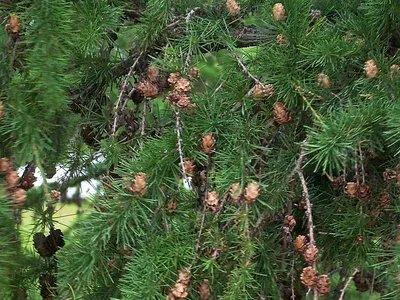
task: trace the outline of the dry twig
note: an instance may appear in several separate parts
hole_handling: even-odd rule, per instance
[[[354,270],[354,271],[350,277],[348,279],[344,287],[341,291],[340,298],[339,296],[338,300],[342,300],[344,299],[344,295],[349,286],[351,281],[354,277],[359,271],[358,267],[357,266]]]

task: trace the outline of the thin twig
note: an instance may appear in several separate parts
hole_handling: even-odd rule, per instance
[[[143,103],[143,110],[141,126],[141,136],[144,136],[145,134],[145,124],[146,120],[147,104],[147,100],[144,100]]]
[[[133,73],[134,69],[140,58],[143,53],[144,52],[140,52],[140,53],[130,68],[128,74],[127,74],[123,83],[121,87],[119,96],[116,104],[114,110],[114,120],[113,124],[112,135],[114,136],[116,132],[118,119],[119,113],[119,106],[126,89],[129,80]]]
[[[360,159],[362,174],[362,182],[364,185],[365,181],[365,171],[364,167],[363,158],[361,147],[361,143],[359,143],[359,151]]]
[[[354,277],[359,271],[358,267],[356,267],[354,271],[350,277],[348,279],[344,287],[341,291],[340,298],[339,296],[338,300],[343,300],[344,296],[345,293],[349,286],[351,281]]]
[[[293,258],[292,261],[290,274],[291,278],[291,300],[295,300],[296,299],[294,291],[294,270],[295,258],[293,254]]]
[[[238,55],[234,52],[232,52],[232,53],[234,57],[238,63],[239,65],[247,76],[252,79],[258,84],[264,85],[262,83],[257,77],[250,73],[250,72],[244,64],[243,62]]]
[[[359,185],[359,179],[358,164],[358,159],[357,150],[355,147],[355,165],[356,181],[358,187]]]
[[[376,275],[376,270],[374,270],[371,284],[370,297],[369,296],[370,300],[374,299],[373,298],[374,290],[375,279]]]
[[[182,146],[181,131],[182,129],[180,123],[180,116],[179,111],[178,109],[174,109],[176,120],[176,125],[177,143],[180,160],[181,171],[182,173],[182,177],[185,182],[187,181],[187,176],[184,164],[184,159],[183,155]]]
[[[308,92],[304,90],[304,89],[298,86],[297,85],[296,89],[299,93],[299,94],[303,100],[306,104],[307,106],[318,121],[322,124],[324,124],[324,122],[322,120],[322,119],[312,106],[310,102],[303,94]],[[309,93],[314,96],[320,97],[310,92],[307,93]]]

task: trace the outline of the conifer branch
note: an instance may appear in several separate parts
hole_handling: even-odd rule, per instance
[[[359,271],[358,267],[357,266],[354,270],[354,271],[350,277],[348,279],[344,287],[341,291],[340,298],[339,296],[338,300],[342,300],[344,299],[344,295],[349,286],[351,281],[354,277]]]
[[[184,158],[182,148],[181,130],[182,130],[180,122],[180,114],[178,109],[174,109],[174,111],[176,119],[176,125],[175,129],[177,136],[177,141],[178,151],[180,159],[180,163],[182,175],[183,180],[186,182],[187,180],[187,176],[184,163]]]
[[[256,76],[251,73],[240,58],[236,53],[232,51],[232,54],[245,74],[254,81],[255,81],[256,84],[263,85],[263,84]],[[256,86],[255,84],[249,91],[248,90],[247,96],[250,96],[254,90]]]
[[[114,110],[114,118],[112,132],[112,136],[114,136],[116,132],[119,115],[119,107],[120,103],[128,85],[129,80],[133,73],[134,69],[138,62],[143,52],[140,52],[138,56],[130,68],[128,74],[127,74],[123,83],[120,89],[120,93],[116,104]]]

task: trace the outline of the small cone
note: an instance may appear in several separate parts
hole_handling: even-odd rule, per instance
[[[242,195],[242,189],[240,187],[240,183],[238,182],[239,183],[232,184],[231,188],[229,192],[229,194],[232,200],[236,201],[234,202],[239,202],[240,199]]]
[[[367,78],[373,78],[377,77],[377,76],[379,72],[378,68],[376,65],[374,60],[367,60],[369,61],[365,62],[364,68],[365,74]]]
[[[56,190],[52,190],[50,193],[51,196],[54,201],[55,202],[59,202],[61,199],[61,194],[60,192]]]
[[[158,95],[159,91],[157,85],[156,85],[149,81],[145,80],[144,81],[140,81],[140,82],[136,84],[136,89],[143,97],[147,97],[154,98]]]
[[[16,171],[11,171],[6,175],[6,179],[7,185],[11,188],[12,188],[16,187],[19,181],[19,177]]]
[[[331,88],[333,84],[332,83],[329,79],[329,78],[326,74],[322,73],[321,72],[318,76],[318,86],[319,86],[327,88]]]
[[[310,245],[306,248],[306,249],[303,254],[305,260],[307,264],[312,265],[317,259],[318,253],[318,249],[316,246]]]
[[[394,170],[390,169],[386,169],[383,173],[383,177],[384,181],[391,182],[389,181],[393,181],[397,179],[398,172]]]
[[[195,168],[195,166],[194,161],[187,158],[184,161],[184,167],[185,171],[188,176],[194,176]]]
[[[167,207],[168,213],[171,214],[175,212],[177,208],[177,204],[176,200],[174,200],[169,202],[168,201]]]
[[[324,296],[330,293],[330,279],[328,275],[320,275],[318,278],[317,285],[317,289],[320,296]]]
[[[190,83],[187,79],[183,78],[179,78],[174,85],[175,91],[179,92],[177,93],[182,93],[189,92],[191,90]]]
[[[211,191],[210,193],[209,191],[206,201],[207,206],[213,211],[216,211],[218,207],[219,200],[219,196],[216,191]]]
[[[145,194],[147,190],[146,183],[146,174],[142,173],[143,172],[138,172],[135,176],[135,177],[132,184],[129,189],[132,192],[138,194],[139,197],[141,197]]]
[[[356,183],[354,182],[348,182],[345,187],[345,194],[349,196],[349,197],[353,199],[357,198],[358,194],[357,196],[358,187]]]
[[[181,73],[177,72],[175,73],[170,73],[168,80],[168,81],[171,85],[175,85],[181,77]]]
[[[149,66],[147,70],[147,76],[148,80],[154,84],[157,84],[159,80],[160,72],[157,68],[153,66]]]
[[[289,215],[286,215],[284,221],[283,220],[284,227],[288,228],[289,232],[292,232],[296,224],[296,221],[293,216]]]
[[[240,12],[240,7],[236,0],[226,0],[226,4],[228,13],[233,16],[235,16],[239,14]]]
[[[186,109],[191,109],[195,107],[195,104],[191,103],[190,101],[190,97],[185,94],[186,93],[181,93],[174,90],[168,93],[168,99],[171,105],[173,105],[183,110]]]
[[[276,3],[273,8],[273,16],[274,20],[278,22],[286,20],[285,9],[282,3]]]
[[[14,199],[14,203],[13,208],[18,209],[16,208],[21,208],[23,207],[26,200],[26,192],[24,189],[20,189],[20,188],[16,190],[12,193],[12,198]]]
[[[215,143],[215,139],[211,133],[204,135],[202,139],[202,146],[201,144],[204,153],[206,154],[210,154],[214,149]]]
[[[198,68],[194,67],[193,67],[189,69],[188,76],[193,79],[199,78],[200,74],[200,72]]]
[[[303,253],[306,248],[306,246],[307,240],[305,236],[300,235],[298,236],[297,236],[294,242],[294,248],[297,252],[302,253]]]
[[[244,197],[248,203],[252,203],[255,202],[259,195],[259,186],[257,183],[253,182],[254,183],[249,183],[245,189],[244,193]]]
[[[188,289],[187,285],[186,285],[182,283],[176,283],[174,286],[174,287],[171,292],[173,296],[179,299],[186,299],[188,296]],[[171,298],[174,299],[176,298]]]
[[[10,173],[8,172],[12,171],[12,166],[8,159],[6,158],[0,158],[0,173]]]
[[[384,209],[388,208],[391,204],[391,200],[390,195],[386,192],[382,192],[380,193],[379,202],[379,208],[383,210]]]
[[[315,269],[309,266],[309,267],[304,268],[301,274],[300,278],[303,285],[310,289],[314,287],[317,283],[318,279],[317,277],[317,273]]]
[[[209,289],[209,281],[208,279],[204,279],[200,284],[198,290],[199,298],[202,300],[209,300],[211,295],[211,293]]]
[[[356,287],[357,291],[362,292],[364,292],[368,290],[369,288],[369,283],[367,279],[363,276],[361,272],[357,272],[354,277],[353,280]]]
[[[16,34],[20,32],[20,21],[18,17],[14,15],[15,16],[10,16],[9,21],[8,19],[8,24],[6,26],[10,32]]]
[[[188,269],[178,270],[178,277],[177,282],[182,283],[186,285],[188,285],[190,281],[191,275],[190,271]]]
[[[282,45],[287,45],[289,43],[285,36],[282,34],[278,34],[276,40],[277,44]]]
[[[277,102],[274,107],[272,114],[274,119],[277,124],[282,125],[289,123],[291,121],[291,117],[288,111],[282,102]]]
[[[273,96],[274,94],[274,89],[272,85],[273,84],[261,84],[259,83],[255,85],[255,86],[252,93],[253,98],[257,100],[267,99]]]
[[[370,194],[371,193],[370,188],[367,184],[363,183],[361,183],[358,188],[359,199],[361,200],[365,200],[365,199],[369,198]]]

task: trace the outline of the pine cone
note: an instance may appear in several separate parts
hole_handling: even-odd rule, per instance
[[[314,287],[317,283],[318,278],[317,277],[317,273],[315,269],[309,266],[310,267],[305,267],[302,272],[300,278],[303,285],[310,289]]]
[[[18,188],[11,195],[14,200],[14,203],[13,208],[18,209],[22,208],[23,207],[26,200],[26,192],[24,189]]]
[[[282,125],[289,123],[291,121],[291,117],[288,111],[282,102],[277,102],[274,107],[272,114],[274,119],[277,124]]]
[[[194,176],[195,166],[194,161],[187,158],[184,161],[184,167],[185,171],[188,176]]]
[[[358,188],[358,192],[360,200],[364,200],[368,198],[370,196],[371,190],[370,192],[370,187],[366,184],[365,183],[361,183]]]
[[[186,285],[188,285],[190,281],[191,275],[190,271],[186,268],[182,270],[179,270],[178,273],[178,277],[177,282],[182,283]]]
[[[338,176],[333,178],[333,188],[336,190],[342,190],[345,186],[346,184],[344,176]]]
[[[367,60],[369,61],[365,62],[364,68],[365,74],[367,78],[374,78],[378,75],[379,71],[377,66],[376,65],[374,60]]]
[[[160,72],[157,68],[153,66],[149,66],[147,69],[147,77],[150,82],[154,84],[157,84],[159,80]]]
[[[186,299],[188,296],[188,289],[187,285],[186,285],[182,283],[176,283],[174,286],[174,287],[171,292],[173,296],[179,299]],[[174,299],[173,297],[172,299]]]
[[[168,94],[168,99],[171,105],[173,105],[183,110],[184,109],[190,109],[195,107],[195,104],[192,104],[190,101],[190,97],[185,94],[186,93],[181,93],[174,90],[175,91],[170,91]]]
[[[6,181],[10,189],[16,187],[19,181],[19,177],[16,171],[10,171],[6,176]]]
[[[207,205],[212,211],[216,211],[218,207],[219,200],[219,196],[216,191],[211,191],[210,193],[209,191],[206,201]]]
[[[145,194],[147,190],[146,183],[146,174],[142,173],[143,172],[138,172],[135,176],[135,177],[132,184],[129,189],[132,192],[138,194],[139,197],[141,197]]]
[[[18,17],[14,15],[12,16],[10,16],[10,17],[7,24],[6,23],[6,27],[9,31],[10,32],[14,34],[18,34],[20,31],[20,21]]]
[[[242,189],[240,187],[240,183],[238,182],[239,183],[232,184],[231,188],[229,192],[229,194],[232,200],[235,200],[233,201],[238,202],[240,199],[242,195]]]
[[[204,135],[202,139],[202,146],[201,144],[204,153],[206,154],[210,154],[214,149],[215,143],[215,139],[211,133],[207,133],[209,134]]]
[[[394,64],[390,67],[390,75],[393,77],[400,75],[400,65]]]
[[[356,183],[354,182],[348,182],[345,187],[345,194],[349,196],[350,198],[355,199],[358,197],[358,187]]]
[[[289,231],[292,232],[296,224],[296,221],[293,216],[289,215],[286,215],[284,221],[283,220],[284,227],[288,228]]]
[[[199,78],[200,74],[199,68],[198,70],[196,67],[193,67],[189,69],[188,76],[193,79]]]
[[[258,198],[259,194],[259,186],[257,183],[253,182],[251,183],[249,183],[245,189],[244,193],[244,197],[248,203],[253,203]]]
[[[171,73],[169,76],[168,81],[171,85],[175,85],[181,77],[181,73],[177,72],[175,73]]]
[[[386,192],[382,192],[380,193],[379,202],[379,208],[383,210],[384,209],[388,208],[391,204],[391,200],[390,195]]]
[[[0,161],[0,173],[10,173],[8,172],[12,171],[12,166],[8,159],[6,158],[1,158]],[[0,109],[1,111],[1,107],[0,106]],[[0,104],[1,105],[1,102]]]
[[[198,290],[199,298],[202,300],[206,300],[210,299],[211,293],[209,289],[209,281],[208,279],[204,279],[200,284]]]
[[[240,7],[236,0],[226,0],[226,4],[228,13],[233,16],[235,16],[239,14],[240,12]]]
[[[54,202],[59,202],[61,199],[61,193],[59,191],[55,190],[51,190],[50,194]]]
[[[302,253],[303,253],[306,248],[307,240],[305,236],[301,235],[300,235],[298,236],[297,236],[294,242],[294,248],[297,252]]]
[[[174,89],[179,93],[183,93],[188,92],[191,90],[190,83],[187,79],[183,78],[179,78],[174,85]]]
[[[261,84],[256,84],[253,90],[252,95],[254,99],[259,99],[259,100],[272,97],[274,94],[274,89],[272,85],[273,84],[265,84],[267,85]]]
[[[0,101],[0,121],[4,115],[4,107],[2,101]]]
[[[369,288],[369,281],[363,276],[361,272],[357,272],[354,277],[353,280],[355,284],[357,291],[362,292],[364,292],[368,290]]]
[[[285,9],[282,3],[276,3],[273,7],[273,16],[274,20],[278,22],[286,20]]]
[[[289,43],[285,36],[282,34],[278,34],[276,38],[276,40],[277,44],[282,45],[287,45]]]
[[[330,293],[330,279],[328,275],[320,275],[318,278],[317,285],[317,289],[320,296],[324,296]]]
[[[176,200],[171,200],[173,201],[169,201],[167,205],[167,209],[169,214],[171,214],[175,212],[177,208],[177,204]]]
[[[326,74],[322,73],[321,72],[318,76],[318,86],[319,86],[327,88],[331,88],[333,84],[332,83],[329,79],[329,78]]]
[[[398,172],[394,170],[390,169],[386,169],[383,173],[383,177],[384,181],[391,182],[389,181],[393,181],[397,179]]]
[[[307,264],[311,265],[317,260],[318,252],[319,252],[317,247],[312,245],[309,245],[306,249],[303,254],[305,260]]]
[[[143,80],[136,84],[136,90],[144,97],[156,98],[159,93],[158,86],[149,81],[145,80]]]

